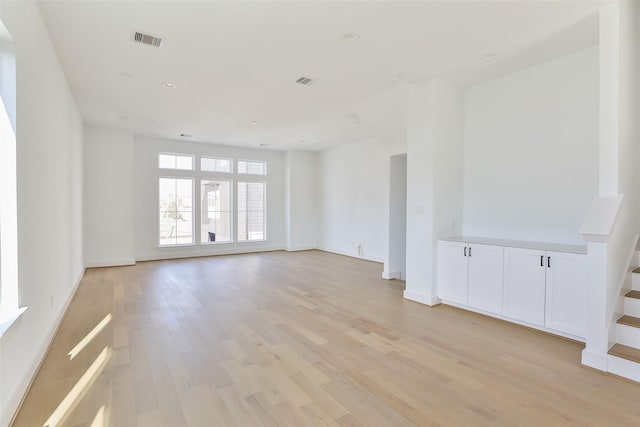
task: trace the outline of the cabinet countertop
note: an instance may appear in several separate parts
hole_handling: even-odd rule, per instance
[[[449,236],[439,239],[445,241],[476,244],[482,244],[498,246],[519,248],[571,253],[580,254],[587,254],[587,249],[586,245],[575,245],[543,242],[523,241],[470,236]]]

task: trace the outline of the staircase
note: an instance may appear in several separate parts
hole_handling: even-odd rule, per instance
[[[633,269],[632,276],[632,289],[626,292],[624,296],[624,315],[618,319],[616,326],[616,344],[608,351],[608,371],[612,373],[635,381],[640,382],[640,267]],[[636,252],[634,260],[640,262]]]

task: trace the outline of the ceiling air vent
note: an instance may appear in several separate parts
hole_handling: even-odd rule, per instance
[[[310,78],[306,77],[303,76],[296,80],[296,84],[297,83],[304,85],[309,85],[314,81]]]
[[[156,47],[160,47],[162,42],[162,39],[151,35],[139,32],[135,32],[134,37],[134,41],[144,44]]]

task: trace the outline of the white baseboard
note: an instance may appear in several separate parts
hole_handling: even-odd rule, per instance
[[[382,273],[382,278],[387,280],[400,279],[401,279],[401,272],[397,271],[392,272],[384,271]]]
[[[285,249],[288,252],[292,252],[303,251],[314,250],[318,248],[315,246],[292,246],[294,247],[289,247]]]
[[[321,246],[316,249],[323,251],[336,254],[350,257],[379,263],[383,263],[384,261],[382,258],[370,256],[360,256],[355,253],[351,253],[322,246]]]
[[[496,313],[461,304],[447,300],[443,300],[442,303],[451,306],[495,318],[532,329],[542,331],[550,334],[559,336],[580,342],[585,342],[585,338],[564,332],[548,328],[516,319]]]
[[[592,352],[585,348],[582,351],[581,364],[602,371],[607,372],[608,368],[607,353],[604,354]]]
[[[62,308],[58,314],[54,322],[45,339],[36,353],[32,363],[28,371],[30,374],[25,376],[22,381],[11,396],[6,400],[7,403],[0,409],[0,426],[8,426],[12,424],[24,400],[28,391],[36,377],[59,329],[69,306],[74,297],[85,272],[85,268],[83,268],[76,280]]]
[[[90,268],[109,267],[122,266],[135,265],[137,259],[133,258],[127,258],[123,259],[117,259],[97,261],[91,261],[85,262],[85,267]]]
[[[440,305],[442,301],[436,296],[430,296],[423,294],[405,290],[403,295],[405,299],[424,304],[430,306]]]
[[[218,256],[244,254],[266,252],[280,251],[287,250],[283,247],[279,246],[277,247],[264,247],[260,248],[252,247],[245,249],[235,249],[222,252],[204,253],[189,253],[169,252],[161,254],[149,255],[139,255],[135,257],[135,261],[152,261],[161,260],[180,259]]]

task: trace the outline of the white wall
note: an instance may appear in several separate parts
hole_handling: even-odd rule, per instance
[[[598,188],[598,49],[594,47],[466,90],[464,109],[464,234],[511,239],[571,243],[583,243],[578,228]]]
[[[82,253],[82,150],[83,124],[36,3],[31,1],[2,2],[1,18],[16,42],[17,68],[17,168],[19,261],[19,282],[20,304],[29,308],[22,316],[0,339],[0,426],[7,426],[42,358],[52,337],[59,320],[83,272]]]
[[[320,231],[318,207],[317,155],[315,152],[289,151],[285,154],[286,182],[286,249],[292,251],[316,248]]]
[[[283,152],[243,148],[136,136],[134,140],[134,149],[135,221],[135,260],[162,259],[282,249],[285,249],[285,156]],[[265,178],[267,185],[267,241],[181,247],[158,247],[158,179],[162,175],[158,167],[158,155],[161,152],[180,153],[239,159],[268,161],[268,174]],[[243,179],[234,174],[233,179]]]
[[[134,251],[134,199],[134,137],[132,132],[88,126],[85,128],[84,159],[84,259],[87,267],[135,264]]]
[[[388,233],[389,155],[388,148],[376,140],[363,140],[323,151],[318,156],[318,174],[320,182],[319,197],[319,211],[321,215],[321,234],[319,238],[319,247],[324,250],[382,262],[387,251]],[[358,245],[362,247],[359,255]]]
[[[463,189],[462,185],[463,103],[462,90],[446,82],[434,79],[425,82],[417,86],[410,99],[408,112],[407,147],[407,232],[406,281],[405,298],[431,305],[438,304],[436,281],[437,275],[437,240],[448,235],[460,234],[462,226],[462,203]]]

